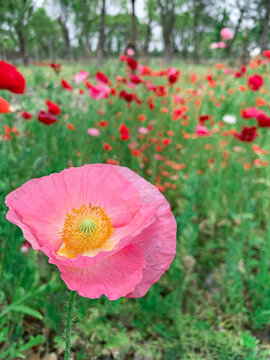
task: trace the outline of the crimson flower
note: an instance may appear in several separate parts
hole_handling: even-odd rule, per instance
[[[38,114],[38,120],[43,123],[47,125],[50,125],[54,123],[58,120],[56,115],[52,113],[43,111],[41,109]]]
[[[263,52],[263,56],[270,59],[270,50],[266,50],[264,51]]]
[[[59,115],[61,112],[61,108],[55,103],[48,99],[47,101],[46,99],[46,104],[48,108],[48,112],[52,113],[56,115]]]
[[[32,118],[32,114],[30,112],[24,111],[21,113],[21,117],[27,120],[33,119]]]
[[[57,73],[59,73],[61,70],[61,64],[50,63],[50,67]]]
[[[72,91],[72,87],[64,78],[63,80],[62,78],[61,83],[63,89],[68,91]]]
[[[254,75],[249,77],[248,80],[248,84],[249,88],[253,91],[258,91],[261,86],[262,86],[264,82],[262,77],[260,75],[256,74]]]
[[[169,83],[173,85],[174,84],[178,81],[180,74],[179,70],[175,68],[169,68],[168,71],[168,79]]]
[[[4,61],[0,61],[0,89],[3,89],[8,90],[13,93],[19,94],[23,94],[25,90],[26,84],[25,78],[23,76],[14,66]]]
[[[257,128],[255,126],[249,127],[248,127],[244,125],[242,128],[241,132],[233,134],[235,135],[233,136],[243,142],[251,142],[258,136],[257,132]]]
[[[130,132],[128,127],[127,127],[123,122],[120,126],[119,130],[121,135],[121,140],[125,141],[130,139]]]
[[[136,60],[133,59],[129,57],[128,56],[126,60],[128,65],[132,70],[136,70],[138,65]]]
[[[256,118],[259,126],[262,127],[270,127],[270,117],[269,117],[262,111],[260,111],[260,112],[257,116]]]
[[[108,84],[109,80],[107,76],[104,74],[100,72],[97,72],[96,74],[96,78],[97,82],[100,81],[106,84]]]
[[[248,119],[253,118],[257,118],[257,117],[261,112],[261,110],[259,110],[255,107],[248,107],[250,108],[243,109],[241,110],[241,114],[243,118]]]

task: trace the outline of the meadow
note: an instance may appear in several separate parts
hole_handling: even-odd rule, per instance
[[[101,69],[92,64],[62,64],[60,73],[47,64],[33,64],[18,69],[28,81],[24,95],[16,95],[3,90],[0,95],[11,104],[13,112],[0,115],[0,248],[1,252],[0,281],[0,359],[60,359],[64,350],[64,332],[68,294],[67,288],[55,266],[49,264],[45,255],[28,247],[20,229],[5,219],[7,210],[4,201],[7,194],[30,179],[89,163],[107,163],[127,166],[158,187],[170,203],[178,226],[176,257],[168,271],[142,298],[111,301],[104,297],[94,300],[77,296],[72,336],[73,355],[75,360],[104,359],[261,360],[270,359],[270,212],[269,129],[270,81],[268,60],[259,56],[245,68],[232,68],[222,63],[200,66],[175,62],[168,72],[158,60],[152,61],[149,67],[140,67],[133,72],[125,61],[115,60],[107,61]],[[38,119],[38,112],[47,110],[46,99],[58,104],[62,111],[51,125]],[[96,74],[98,70],[109,78],[100,82],[110,89],[104,98],[98,98]],[[248,79],[257,73],[265,81],[257,90],[251,89]],[[81,70],[90,72],[88,82],[75,83],[73,76]],[[61,79],[66,79],[73,89],[62,88]],[[257,128],[246,134],[243,126]],[[33,118],[25,119],[24,111],[31,114]]]

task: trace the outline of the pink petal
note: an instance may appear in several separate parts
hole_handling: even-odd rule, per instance
[[[60,232],[63,226],[66,214],[71,212],[73,208],[79,209],[84,203],[87,207],[90,204],[102,207],[111,219],[112,226],[116,228],[129,223],[139,208],[140,204],[140,196],[133,184],[118,173],[114,166],[108,165],[96,164],[94,165],[86,165],[80,168],[72,168],[65,170],[58,174],[54,174],[38,179],[31,180],[7,196],[6,201],[7,206],[12,208],[17,215],[16,222],[20,221],[31,229],[33,235],[41,247],[45,246],[53,250],[57,250],[61,243],[61,239]],[[37,244],[33,244],[28,238],[34,249]]]
[[[69,288],[71,290],[77,290],[80,295],[89,298],[98,298],[103,294],[108,297],[109,300],[115,300],[126,295],[128,293],[133,291],[137,284],[141,281],[142,275],[142,271],[145,266],[145,262],[143,254],[135,245],[129,245],[120,251],[93,266],[86,268],[77,268],[66,266],[59,267],[62,278]]]
[[[155,214],[156,221],[146,228],[137,236],[132,241],[132,243],[140,248],[145,256],[146,264],[146,268],[143,272],[143,277],[141,283],[137,285],[136,289],[127,296],[130,297],[139,297],[145,295],[152,284],[159,280],[161,276],[169,267],[175,256],[176,250],[176,222],[171,212],[169,204],[163,195],[159,192],[157,188],[126,167],[118,167],[118,171],[128,179],[134,183],[141,195],[141,201],[144,203],[149,203],[156,206],[157,210]]]

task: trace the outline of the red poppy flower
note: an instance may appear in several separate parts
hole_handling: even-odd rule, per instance
[[[268,117],[265,113],[261,111],[257,116],[256,118],[259,126],[262,127],[270,127],[270,117]]]
[[[133,98],[133,94],[129,93],[128,93],[124,90],[123,90],[119,93],[119,97],[126,100],[128,102],[132,102]]]
[[[61,70],[61,64],[50,63],[50,67],[57,73],[59,73]]]
[[[27,120],[33,119],[32,118],[32,114],[30,112],[24,111],[21,113],[21,117]]]
[[[168,71],[168,79],[169,83],[173,85],[174,84],[178,81],[180,73],[178,69],[173,68],[169,68]]]
[[[23,76],[14,66],[4,61],[0,61],[0,89],[3,89],[8,90],[13,93],[19,94],[23,94],[25,90],[26,84],[25,78]]]
[[[123,122],[120,126],[119,130],[121,135],[121,140],[125,141],[128,140],[129,140],[130,136],[130,132],[128,127],[127,127]]]
[[[270,59],[270,50],[266,50],[264,51],[263,52],[263,56]]]
[[[12,112],[10,106],[10,105],[5,99],[1,98],[0,99],[0,114],[3,113],[8,113]]]
[[[50,125],[56,122],[57,122],[57,118],[55,114],[48,112],[42,111],[41,109],[38,114],[38,120],[43,123],[47,125]]]
[[[63,89],[68,91],[72,91],[72,87],[64,78],[63,80],[62,78],[61,83]]]
[[[133,70],[137,69],[137,65],[138,67],[137,61],[129,57],[127,57],[127,60],[126,60],[129,67]]]
[[[236,138],[243,142],[251,142],[256,138],[258,134],[257,133],[257,129],[255,126],[249,127],[248,127],[244,125],[240,133],[235,133],[234,136]]]
[[[199,117],[199,121],[202,122],[204,122],[210,119],[211,117],[212,116],[205,114],[207,115],[202,115]]]
[[[99,81],[104,82],[102,83],[108,84],[109,80],[107,76],[104,74],[100,72],[97,72],[96,75],[96,80]]]
[[[59,115],[61,112],[61,108],[55,103],[48,99],[47,101],[46,99],[46,103],[48,110],[48,112],[52,113],[56,115]]]
[[[255,107],[248,107],[250,108],[242,109],[241,112],[242,117],[246,119],[255,118],[261,113],[261,110],[259,110]]]
[[[262,86],[264,82],[262,77],[260,75],[256,74],[248,78],[248,84],[249,88],[253,91],[258,91],[261,86]]]
[[[136,74],[131,74],[130,77],[130,81],[135,84],[138,84],[142,82],[142,81],[139,76],[135,75]]]
[[[103,144],[104,150],[107,151],[111,151],[112,149],[111,145],[110,144],[106,142],[106,143]]]

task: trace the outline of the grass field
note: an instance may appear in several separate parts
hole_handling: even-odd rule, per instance
[[[64,331],[68,291],[55,266],[49,265],[45,254],[30,249],[22,252],[24,240],[21,230],[6,220],[5,195],[28,180],[62,170],[70,166],[80,166],[86,163],[108,162],[127,166],[157,186],[169,201],[178,225],[178,245],[176,257],[168,272],[149,291],[144,298],[110,301],[103,297],[95,301],[77,296],[72,340],[75,359],[108,359],[257,360],[270,359],[270,173],[268,164],[270,147],[268,128],[257,128],[258,136],[251,142],[240,141],[235,134],[241,131],[242,126],[256,125],[256,119],[243,119],[241,109],[255,107],[270,115],[269,65],[254,63],[239,78],[224,71],[225,65],[201,66],[174,64],[182,73],[174,85],[168,84],[167,76],[142,77],[165,87],[159,94],[142,83],[130,89],[117,75],[128,78],[125,64],[111,60],[101,69],[83,64],[63,65],[59,76],[48,66],[33,65],[19,70],[27,79],[26,93],[18,96],[2,90],[0,95],[11,103],[15,112],[0,115],[0,199],[1,224],[0,229],[1,261],[0,286],[0,359],[42,359],[52,353],[60,358],[64,348]],[[72,78],[79,70],[90,71],[90,83],[95,84],[95,71],[100,70],[108,76],[115,91],[107,98],[99,100],[90,98],[85,84],[76,85]],[[46,109],[46,98],[58,104],[62,111],[55,123],[49,126],[37,120],[38,111]],[[264,78],[264,85],[257,91],[251,91],[247,85],[247,77],[258,73]],[[122,89],[129,93],[136,93],[140,101],[128,102],[118,96]],[[209,132],[202,135],[196,127],[202,114],[211,116],[204,123]],[[123,123],[129,128],[130,138],[122,141],[118,129]],[[63,77],[73,86],[73,91],[64,91],[60,85]],[[227,114],[237,116],[236,124],[229,124],[221,120]],[[101,136],[94,137],[86,133],[89,128],[99,129]],[[21,115],[23,109],[33,115],[32,120],[24,120]],[[155,70],[161,70],[157,61],[151,66]],[[84,89],[84,94],[79,93],[78,88]]]

